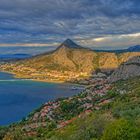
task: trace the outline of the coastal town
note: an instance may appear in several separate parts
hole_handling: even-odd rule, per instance
[[[84,78],[82,77],[89,77],[89,74],[86,72],[81,72],[65,71],[61,71],[45,69],[43,70],[38,70],[34,68],[26,66],[21,64],[22,65],[17,65],[14,63],[4,63],[0,65],[1,72],[2,71],[9,72],[15,75],[17,79],[18,78],[30,79],[40,81],[59,82],[61,82],[72,81],[76,79],[79,80]]]
[[[77,117],[82,117],[93,112],[97,110],[100,110],[104,105],[108,104],[113,101],[114,95],[112,96],[110,92],[112,88],[112,84],[109,83],[105,74],[101,73],[96,73],[98,74],[94,74],[94,79],[93,77],[87,81],[86,79],[86,84],[87,84],[85,88],[82,92],[75,96],[62,99],[58,99],[54,101],[46,103],[37,110],[32,113],[24,120],[28,121],[29,122],[25,125],[24,125],[23,129],[27,135],[35,135],[36,133],[36,129],[42,127],[48,128],[49,126],[58,129],[62,128],[66,126],[70,123],[74,121]]]

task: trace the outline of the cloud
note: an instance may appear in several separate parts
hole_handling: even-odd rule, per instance
[[[96,47],[98,49],[102,49],[100,48],[104,49],[102,48],[108,49],[112,48],[112,50],[114,46],[115,49],[126,48],[128,47],[126,46],[131,46],[135,45],[140,44],[140,33],[134,33],[136,34],[131,34],[115,35],[110,35],[102,37],[96,38],[83,39],[82,39],[78,42],[89,47],[94,47],[92,48]]]
[[[55,47],[59,45],[58,43],[42,44],[40,43],[30,43],[26,44],[28,43],[23,44],[25,43],[20,43],[12,44],[8,43],[10,44],[0,44],[0,47],[10,47],[8,46],[13,47],[17,47],[15,46],[22,47],[44,47],[42,46],[47,47],[47,46],[50,47]]]
[[[71,38],[77,41],[83,40],[87,40],[84,45],[90,45],[90,38],[96,38],[96,43],[98,39],[98,43],[93,44],[101,47],[100,39],[110,35],[116,37],[126,34],[134,34],[140,32],[140,1],[138,0],[92,0],[11,0],[1,0],[0,5],[0,44],[15,44],[19,43],[26,44],[52,44],[56,42],[60,43],[67,38]],[[130,45],[124,40],[124,36],[120,43],[123,46]],[[115,47],[114,42],[108,42]],[[140,41],[135,40],[137,44]]]

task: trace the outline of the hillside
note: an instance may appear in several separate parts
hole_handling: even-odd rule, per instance
[[[49,52],[32,57],[28,59],[23,60],[12,63],[5,64],[0,66],[1,70],[10,72],[16,74],[16,76],[22,78],[26,78],[49,81],[70,81],[83,79],[91,76],[96,70],[100,70],[102,72],[107,72],[109,73],[119,67],[120,64],[127,61],[131,58],[136,56],[140,56],[140,52],[127,52],[123,53],[101,52],[96,52],[78,45],[68,38],[67,40],[62,43],[55,51]]]
[[[31,113],[27,118],[23,119],[20,123],[14,124],[9,127],[1,128],[0,131],[0,138],[4,140],[18,140],[16,139],[25,140],[47,140],[95,140],[128,140],[130,139],[139,140],[140,132],[139,121],[140,121],[139,117],[140,111],[140,78],[133,78],[128,80],[116,82],[103,94],[98,94],[95,92],[103,86],[94,86],[92,85],[84,91],[78,95],[70,98],[63,99],[59,99],[53,102],[46,103],[38,109]],[[102,87],[104,88],[107,83]]]

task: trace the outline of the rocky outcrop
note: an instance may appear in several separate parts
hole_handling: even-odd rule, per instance
[[[116,69],[109,78],[110,83],[111,82],[114,82],[120,80],[125,80],[132,77],[140,76],[140,56],[135,56],[137,57],[134,57],[130,59],[126,62],[125,62],[119,66],[120,67]]]

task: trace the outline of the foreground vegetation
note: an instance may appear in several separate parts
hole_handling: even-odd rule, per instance
[[[66,119],[76,118],[73,121],[64,127],[60,128],[56,127],[57,122],[51,120],[47,126],[48,127],[39,127],[29,135],[24,131],[23,126],[28,123],[30,119],[26,120],[26,119],[21,122],[17,124],[12,125],[6,128],[0,128],[0,139],[7,140],[139,140],[140,138],[140,77],[136,78],[130,79],[126,81],[120,81],[114,84],[112,89],[108,91],[107,95],[112,101],[101,105],[99,109],[92,108],[90,113],[83,113],[78,116],[76,110],[80,103],[75,104],[75,102],[69,105],[62,99],[60,109],[61,107],[61,114]],[[96,102],[96,105],[101,104],[101,103]],[[78,110],[82,112],[84,110]],[[79,95],[77,98],[81,96]],[[74,99],[77,101],[79,100]],[[104,97],[99,97],[102,98]],[[47,124],[47,119],[46,122]]]

